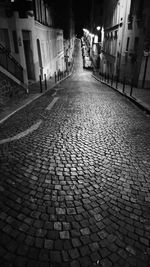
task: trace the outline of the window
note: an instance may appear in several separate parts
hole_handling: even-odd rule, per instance
[[[134,52],[137,53],[139,41],[139,37],[135,37],[134,44]]]
[[[128,36],[127,40],[126,49],[127,52],[129,48],[129,46],[130,38]]]
[[[119,38],[118,37],[118,31],[116,29],[115,34],[115,39]]]
[[[142,16],[144,4],[144,0],[140,0],[139,3],[139,5],[137,11],[137,16]]]
[[[130,14],[132,17],[133,12],[134,2],[134,0],[131,0],[130,9]]]

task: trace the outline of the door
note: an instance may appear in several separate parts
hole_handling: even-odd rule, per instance
[[[34,79],[34,74],[33,59],[33,53],[31,48],[30,33],[29,31],[23,31],[23,40],[24,52],[25,56],[26,64],[28,79],[32,79],[30,80]]]
[[[37,45],[38,57],[40,70],[40,74],[43,80],[43,66],[42,61],[41,48],[39,39],[37,39]]]

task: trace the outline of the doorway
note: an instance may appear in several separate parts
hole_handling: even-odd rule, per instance
[[[41,50],[40,41],[41,40],[37,39],[37,49],[38,55],[39,65],[41,78],[43,79],[43,68],[42,59]]]
[[[24,51],[26,64],[28,79],[30,80],[34,80],[35,76],[34,78],[34,72],[33,57],[33,53],[31,47],[31,43],[30,36],[31,32],[29,31],[22,30],[24,31],[22,31],[23,37],[23,41]]]

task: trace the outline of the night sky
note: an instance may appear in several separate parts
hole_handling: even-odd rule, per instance
[[[82,34],[82,29],[84,28],[88,28],[90,21],[91,4],[91,0],[73,0],[73,7],[75,19],[76,33]]]
[[[89,28],[90,22],[90,18],[91,6],[92,0],[72,0],[72,4],[74,16],[75,26],[76,34],[80,34],[80,36],[83,32],[82,29],[85,28]],[[59,22],[58,26],[62,26],[63,22],[63,21],[67,21],[68,18],[67,17],[68,12],[67,9],[70,2],[71,4],[71,0],[44,0],[50,5],[51,7],[51,5],[55,7],[55,18],[57,15],[57,21],[59,21]],[[99,1],[101,0],[97,0]]]

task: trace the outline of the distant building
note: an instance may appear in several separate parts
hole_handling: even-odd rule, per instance
[[[96,68],[99,68],[100,57],[101,41],[101,29],[103,17],[103,1],[95,0],[91,0],[91,4],[90,21],[90,36],[89,40],[90,44],[90,53],[93,63]]]
[[[103,18],[104,36],[104,40],[102,44],[102,48],[100,58],[100,73],[107,74],[117,76],[118,74],[120,80],[123,80],[126,76],[126,81],[140,87],[150,87],[150,62],[149,58],[150,44],[150,1],[148,0],[143,1],[143,0],[125,0],[109,0],[104,2],[104,14]]]
[[[53,3],[53,5],[55,13],[55,27],[62,28],[64,33],[64,48],[65,64],[66,70],[71,65],[74,57],[74,53],[75,35],[75,27],[74,20],[73,7],[72,0],[51,0]]]
[[[47,77],[53,76],[54,72],[59,70],[59,68],[62,72],[65,68],[64,61],[63,30],[54,28],[54,22],[52,9],[50,7],[44,0],[8,0],[4,1],[0,0],[0,44],[6,48],[10,53],[13,58],[23,67],[23,83],[28,84],[30,80],[35,81],[39,80],[39,75],[40,73],[43,79],[45,73]]]

